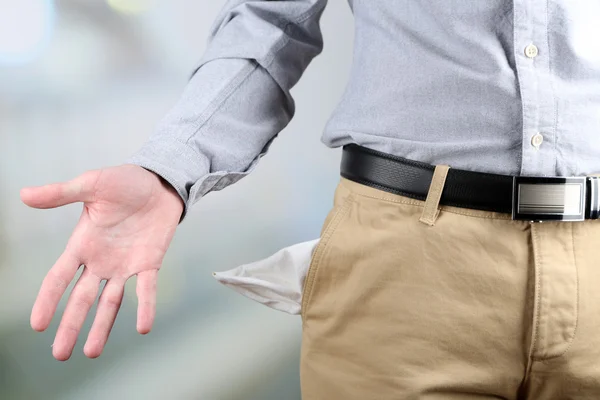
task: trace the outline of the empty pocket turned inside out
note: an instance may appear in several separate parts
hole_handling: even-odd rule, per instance
[[[319,243],[320,239],[300,243],[284,248],[267,258],[226,271],[213,273],[214,277],[221,283],[249,298],[274,309],[291,314],[300,314],[302,302],[302,294],[306,277],[310,266],[314,251]]]

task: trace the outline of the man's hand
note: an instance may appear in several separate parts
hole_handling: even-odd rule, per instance
[[[137,331],[143,335],[151,330],[155,314],[157,274],[180,219],[183,209],[183,202],[176,192],[153,173],[134,165],[123,166],[88,172],[69,182],[33,188],[24,188],[21,192],[22,201],[33,208],[53,208],[76,202],[84,202],[82,215],[63,253],[45,277],[31,314],[31,327],[37,331],[44,331],[49,325],[61,298],[80,266],[84,265],[83,271],[72,291],[54,341],[53,354],[56,359],[63,361],[70,357],[85,318],[96,299],[101,281],[107,281],[99,300],[96,316],[83,351],[90,358],[98,357],[102,353],[122,301],[126,281],[133,275],[137,275],[137,290],[138,304]]]

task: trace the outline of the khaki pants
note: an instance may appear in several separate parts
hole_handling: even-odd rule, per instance
[[[304,400],[479,399],[600,399],[600,221],[532,223],[512,220],[505,214],[442,206],[433,226],[420,222],[425,202],[391,194],[342,179],[335,196],[335,204],[324,225],[321,240],[313,256],[304,289],[302,306],[303,334],[301,364],[301,385]]]

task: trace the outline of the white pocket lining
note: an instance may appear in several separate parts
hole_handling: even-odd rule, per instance
[[[302,294],[305,282],[314,252],[320,240],[315,239],[310,241],[299,243],[282,249],[265,259],[248,264],[223,272],[214,272],[213,276],[221,283],[249,298],[274,309],[295,315],[301,314]]]

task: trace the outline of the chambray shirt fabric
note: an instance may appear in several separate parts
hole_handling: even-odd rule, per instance
[[[330,148],[355,143],[406,158],[463,169],[515,175],[574,176],[600,172],[600,44],[600,1],[580,0],[348,0],[355,16],[355,47],[351,75],[344,94],[324,130],[322,140]],[[314,57],[323,50],[319,21],[327,0],[228,0],[214,24],[207,50],[179,102],[159,124],[157,131],[129,161],[156,172],[176,188],[188,208],[206,193],[224,188],[248,174],[295,113],[290,91]]]

